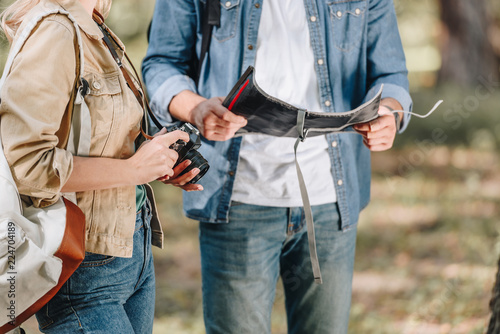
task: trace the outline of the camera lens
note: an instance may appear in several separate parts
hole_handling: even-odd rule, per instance
[[[195,150],[190,150],[186,155],[183,160],[190,160],[191,164],[183,170],[179,176],[183,175],[188,172],[192,170],[193,168],[197,168],[201,170],[200,171],[190,182],[187,183],[193,184],[197,182],[205,175],[209,168],[209,165],[207,161],[199,152]]]

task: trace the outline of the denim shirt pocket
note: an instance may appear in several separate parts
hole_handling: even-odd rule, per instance
[[[220,1],[221,9],[220,27],[214,27],[213,33],[213,37],[219,41],[219,42],[223,42],[234,37],[236,33],[236,30],[238,18],[238,13],[240,9],[240,0],[227,0],[225,1]]]
[[[340,1],[328,2],[328,4],[330,11],[330,18],[332,26],[335,45],[335,47],[344,52],[348,52],[360,46],[362,34],[365,27],[367,7],[367,0],[338,0]]]

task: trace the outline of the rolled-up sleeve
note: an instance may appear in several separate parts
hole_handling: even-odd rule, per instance
[[[405,57],[399,33],[396,15],[392,0],[369,0],[370,5],[368,21],[368,39],[367,62],[369,90],[365,100],[367,100],[374,96],[384,84],[382,98],[394,98],[400,103],[404,110],[408,111],[412,111],[412,100],[409,93],[408,70],[407,72]],[[409,115],[405,114],[401,131],[404,131],[409,121]]]
[[[74,33],[60,17],[52,16],[43,20],[29,38],[17,56],[1,91],[0,118],[0,130],[4,151],[20,193],[31,197],[35,206],[46,206],[55,202],[59,197],[60,191],[72,172],[72,154],[60,147],[69,133],[68,125],[62,126],[76,79],[76,63]]]

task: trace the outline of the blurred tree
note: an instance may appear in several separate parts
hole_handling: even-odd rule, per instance
[[[487,334],[495,334],[500,333],[500,258],[498,264],[499,270],[497,273],[495,286],[494,286],[490,303],[490,309],[492,312],[487,332]]]
[[[438,0],[441,8],[442,32],[442,66],[438,74],[438,83],[453,82],[463,86],[469,86],[477,83],[477,77],[493,75],[495,80],[499,77],[500,56],[495,53],[488,33],[491,29],[494,22],[487,8],[488,4],[486,0]]]

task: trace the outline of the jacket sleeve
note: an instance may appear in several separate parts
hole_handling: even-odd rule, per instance
[[[196,57],[195,47],[197,40],[198,22],[201,14],[199,8],[201,2],[189,0],[157,0],[151,27],[148,50],[142,66],[142,71],[148,93],[151,99],[151,107],[160,121],[168,123],[173,121],[168,111],[169,104],[173,97],[184,90],[197,91],[194,80],[187,74],[193,71],[193,61]]]
[[[72,171],[72,154],[57,146],[68,134],[69,129],[61,129],[61,123],[66,112],[76,77],[76,60],[74,38],[74,32],[69,30],[68,25],[63,24],[61,18],[50,16],[43,20],[32,34],[16,57],[1,92],[0,119],[0,130],[5,154],[20,193],[31,197],[35,206],[45,206],[54,203],[59,197],[59,193]]]
[[[412,100],[409,93],[409,87],[405,57],[399,33],[396,15],[392,0],[369,0],[368,24],[367,67],[368,87],[367,100],[374,96],[383,83],[384,87],[382,98],[390,97],[396,99],[402,106],[404,111],[412,111]],[[401,131],[404,131],[409,121],[409,116],[405,114]]]

